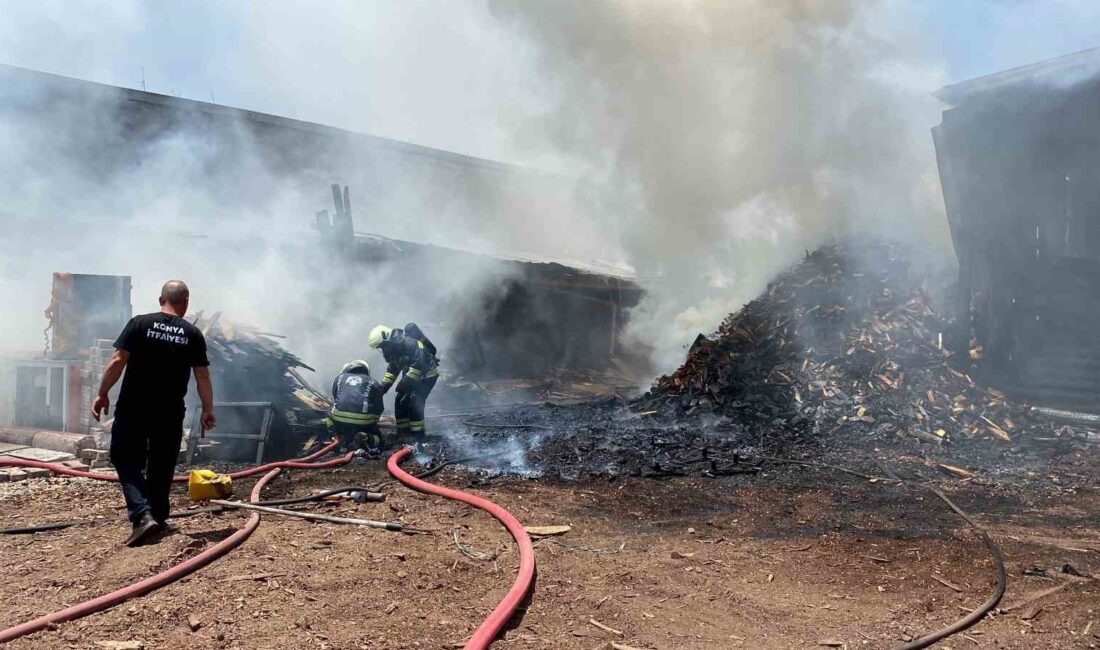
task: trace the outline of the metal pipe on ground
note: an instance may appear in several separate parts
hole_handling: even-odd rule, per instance
[[[210,503],[223,507],[244,509],[266,513],[300,518],[315,521],[362,526],[398,532],[423,532],[405,528],[403,524],[396,522],[390,522],[342,517],[306,512],[282,509],[258,505],[246,502],[218,500],[210,500]]]
[[[259,501],[253,505],[270,506],[289,505],[323,500],[331,496],[344,493],[361,494],[361,499],[351,498],[359,503],[368,502],[381,502],[385,500],[385,494],[380,492],[373,492],[363,487],[345,487],[321,491],[320,493],[299,497]],[[45,524],[0,529],[0,534],[14,535],[19,534],[31,534],[64,529],[74,526],[91,523],[95,520],[57,522]],[[169,513],[169,518],[175,518],[188,517],[200,514],[216,514],[226,511],[227,507],[217,506],[174,511]]]

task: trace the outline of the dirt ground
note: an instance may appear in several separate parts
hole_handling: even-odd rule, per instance
[[[928,492],[805,468],[784,466],[755,475],[711,479],[608,479],[570,484],[552,479],[492,478],[449,469],[431,480],[473,491],[506,506],[526,525],[570,524],[570,533],[537,542],[538,580],[527,607],[493,648],[600,648],[612,641],[641,648],[886,648],[941,627],[979,604],[994,589],[992,563],[977,535]],[[515,548],[501,526],[482,512],[390,484],[386,504],[331,503],[319,507],[327,512],[403,522],[432,532],[415,535],[265,516],[257,533],[231,554],[182,581],[104,612],[14,641],[11,648],[99,648],[95,642],[141,640],[147,648],[458,648],[511,585],[517,564]],[[178,520],[181,531],[135,550],[119,545],[128,531],[117,486],[80,479],[42,479],[0,486],[4,527],[69,519],[90,519],[87,525],[31,536],[0,536],[1,626],[15,624],[157,573],[229,534],[246,520],[244,514],[201,515]],[[1007,556],[1009,586],[1002,610],[1055,585],[1070,585],[1033,605],[997,614],[939,648],[1100,648],[1100,581],[1079,577],[1100,573],[1100,491],[1087,487],[1036,492],[944,481],[951,497],[991,531]],[[289,472],[266,489],[267,498],[304,494],[315,488],[381,482],[386,474],[380,462],[334,470]],[[236,494],[247,494],[252,482],[240,481]],[[177,506],[188,505],[178,487]]]

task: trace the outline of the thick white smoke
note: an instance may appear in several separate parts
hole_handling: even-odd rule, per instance
[[[66,140],[98,127],[76,113],[72,129],[49,134],[0,124],[1,199],[0,268],[0,348],[36,348],[52,270],[134,274],[136,310],[148,309],[160,281],[173,275],[192,280],[201,306],[230,308],[244,320],[298,337],[291,347],[313,360],[358,352],[330,349],[357,317],[345,310],[310,314],[308,323],[300,320],[310,287],[341,280],[292,266],[314,240],[308,215],[329,204],[327,182],[350,182],[360,228],[387,235],[500,253],[527,252],[547,258],[630,262],[651,296],[632,318],[632,334],[657,348],[661,368],[675,366],[695,332],[711,330],[805,248],[854,230],[891,233],[936,249],[946,240],[929,130],[940,110],[928,93],[942,84],[945,55],[956,79],[1025,63],[1085,46],[1097,5],[1079,0],[971,4],[906,0],[684,0],[601,0],[367,3],[345,0],[322,3],[217,3],[63,2],[6,2],[0,13],[0,62],[137,88],[234,105],[551,170],[568,178],[506,182],[500,211],[454,210],[453,191],[425,175],[376,211],[356,178],[316,178],[316,184],[287,186],[244,146],[237,153],[245,166],[212,184],[201,172],[223,153],[185,131],[159,142],[129,178],[102,179],[71,163]],[[359,287],[357,302],[416,319],[414,306],[381,301]],[[227,200],[238,190],[250,200]]]
[[[948,242],[928,129],[938,121],[938,105],[929,94],[943,79],[911,51],[875,3],[848,1],[761,0],[737,2],[698,0],[685,2],[597,0],[549,3],[493,0],[494,14],[538,44],[537,62],[549,111],[533,126],[582,166],[585,180],[576,196],[604,219],[608,232],[616,232],[650,294],[630,321],[634,336],[656,346],[658,366],[667,370],[682,360],[682,347],[759,292],[768,279],[803,251],[830,237],[846,237],[854,231],[882,233],[941,247]]]

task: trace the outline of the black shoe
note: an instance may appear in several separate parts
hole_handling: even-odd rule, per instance
[[[134,524],[132,533],[124,544],[128,547],[134,547],[146,540],[151,533],[159,529],[159,525],[147,512],[138,523]]]

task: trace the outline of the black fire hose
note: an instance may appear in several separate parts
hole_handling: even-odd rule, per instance
[[[268,506],[288,505],[322,500],[332,495],[359,491],[368,496],[364,501],[379,502],[384,500],[384,496],[367,488],[354,486],[326,490],[319,493],[299,497],[251,502],[253,505]],[[84,521],[57,522],[46,524],[4,529],[0,529],[0,534],[14,535],[21,534],[30,534],[63,529],[92,522]],[[169,518],[176,518],[187,517],[207,513],[218,513],[233,509],[220,506],[173,511],[168,514]]]
[[[372,491],[364,487],[350,486],[321,491],[319,493],[306,496],[253,502],[254,505],[268,506],[287,505],[322,500],[330,496],[345,493],[352,493],[359,492],[364,495],[364,502],[381,502],[385,500],[385,494]]]
[[[59,522],[55,523],[45,524],[4,529],[0,529],[0,534],[12,535],[23,534],[30,534],[39,532],[43,532],[68,528],[85,522]]]
[[[983,542],[994,561],[997,583],[993,593],[976,609],[950,625],[896,647],[892,650],[920,650],[971,627],[981,620],[999,604],[1005,592],[1007,584],[1007,573],[1002,552],[986,531],[942,492],[928,484],[918,483],[920,487],[927,489],[944,502],[949,508],[982,536]],[[910,484],[895,475],[889,478],[868,475],[839,466],[769,457],[760,457],[763,461],[770,462],[792,464],[821,469],[834,470],[869,479],[894,481],[904,487]],[[885,466],[880,465],[885,472],[892,474]]]
[[[984,543],[994,560],[997,576],[997,585],[993,593],[976,609],[969,614],[950,625],[927,635],[899,646],[894,650],[917,650],[926,648],[943,639],[967,629],[977,623],[998,605],[1005,592],[1007,584],[1007,573],[1002,552],[985,530],[979,526],[962,510],[940,491],[928,485],[923,486],[941,499],[953,511],[967,522],[970,526],[981,534]]]
[[[488,455],[469,456],[445,461],[425,471],[413,475],[414,478],[423,479],[431,476],[450,466],[493,456],[499,454],[486,454]]]

